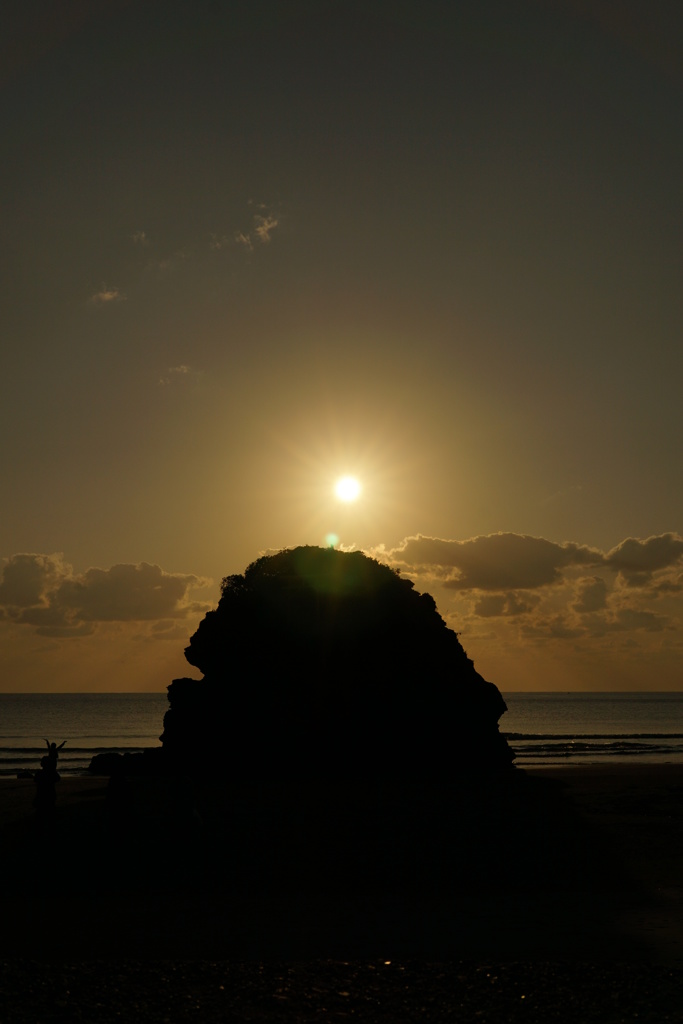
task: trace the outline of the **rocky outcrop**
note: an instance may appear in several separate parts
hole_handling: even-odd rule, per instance
[[[514,757],[497,726],[506,706],[498,689],[478,675],[454,632],[447,627],[430,595],[417,593],[410,581],[361,553],[302,547],[258,559],[241,575],[225,578],[218,607],[206,615],[185,652],[188,662],[203,672],[204,679],[176,678],[169,687],[170,706],[164,720],[163,751],[169,765],[180,770],[206,772],[240,780],[283,778],[422,778],[463,773],[480,774],[509,768]]]
[[[165,773],[167,760],[161,748],[148,748],[138,752],[128,752],[123,754],[119,752],[102,752],[93,756],[88,767],[88,772],[93,775],[100,776],[151,776]]]

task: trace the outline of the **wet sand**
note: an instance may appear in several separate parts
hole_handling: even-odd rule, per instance
[[[608,872],[612,866],[616,880],[617,910],[614,925],[633,946],[634,954],[639,948],[649,960],[683,967],[683,764],[625,764],[560,767],[528,770],[530,776],[538,775],[558,783],[567,803],[576,810],[581,833],[588,843],[592,835],[606,855],[604,867]]]
[[[193,798],[166,783],[133,781],[123,809],[106,804],[106,779],[62,779],[53,832],[38,834],[33,817],[31,780],[4,780],[0,785],[0,829],[6,902],[0,921],[0,959],[5,961],[4,987],[8,1000],[25,982],[26,963],[38,961],[43,978],[64,970],[87,1000],[96,996],[96,973],[119,973],[121,1000],[140,999],[156,977],[160,1000],[182,976],[205,994],[229,991],[266,1001],[260,1011],[240,1009],[242,1020],[340,1020],[351,1012],[340,991],[372,992],[387,965],[411,971],[410,999],[438,990],[443,1019],[453,1019],[444,1002],[462,995],[461,1004],[487,1006],[497,991],[489,975],[507,979],[505,1019],[516,1020],[523,991],[510,1002],[514,978],[529,987],[536,978],[536,1019],[527,1004],[526,1020],[554,1019],[631,1020],[641,999],[640,1020],[674,1020],[683,999],[683,765],[620,765],[517,769],[510,784],[476,787],[466,784],[379,794],[347,787],[310,787],[304,798],[287,787],[242,789],[228,798],[208,782],[196,787]],[[387,988],[381,1005],[366,1003],[364,1020],[414,1019],[415,1007],[402,1018]],[[142,1020],[163,1020],[162,1007],[147,1000]],[[314,990],[325,993],[336,1015],[324,1016]],[[609,993],[610,1016],[596,1015]],[[647,992],[655,1016],[645,1017]],[[621,997],[640,978],[625,1003]]]

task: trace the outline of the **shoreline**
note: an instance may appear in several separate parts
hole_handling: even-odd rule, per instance
[[[683,753],[672,755],[657,755],[640,753],[628,756],[621,753],[614,755],[604,755],[597,759],[592,759],[589,755],[582,757],[576,755],[546,761],[538,759],[516,760],[512,766],[521,771],[541,771],[559,769],[589,768],[594,769],[613,767],[637,768],[643,766],[663,767],[670,766],[683,766]],[[65,764],[60,765],[61,780],[73,780],[97,778],[109,778],[105,775],[91,774],[88,770],[88,765],[92,760],[92,756],[84,759],[83,766],[73,769]],[[15,781],[19,776],[19,769],[0,773],[0,784],[9,781]],[[126,748],[125,753],[141,754],[149,750],[157,752],[164,748],[160,745],[154,747]],[[38,755],[22,770],[33,772],[37,771],[39,759]],[[113,747],[96,751],[95,753],[120,753],[119,748]],[[520,753],[519,758],[525,757]]]

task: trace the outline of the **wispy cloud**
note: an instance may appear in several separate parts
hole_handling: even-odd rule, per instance
[[[105,305],[119,302],[125,300],[126,296],[119,288],[103,285],[101,289],[90,297],[90,303],[96,305]]]
[[[237,232],[234,237],[235,242],[249,251],[253,251],[253,243],[250,235],[243,232]]]
[[[504,594],[485,594],[478,599],[474,606],[474,613],[481,617],[513,617],[529,613],[538,605],[540,598],[536,595],[521,595],[513,593]]]
[[[192,368],[188,365],[184,364],[179,365],[168,368],[158,381],[159,386],[164,387],[168,387],[175,384],[194,382],[198,381],[201,376],[201,371]]]
[[[195,258],[194,252],[189,248],[183,248],[175,251],[164,257],[150,262],[147,269],[154,271],[161,276],[165,276],[172,273],[189,261]]]
[[[254,220],[254,232],[261,243],[265,244],[271,242],[271,234],[278,226],[279,222],[277,218],[271,215],[261,216],[263,215],[255,215]]]
[[[248,204],[256,210],[252,215],[251,224],[248,229],[237,231],[233,236],[234,242],[251,253],[257,245],[266,245],[271,242],[273,233],[280,225],[280,218],[270,211],[264,203],[256,203],[251,199]],[[212,247],[217,248],[222,248],[228,237],[223,235],[222,239],[216,240]]]
[[[267,204],[249,199],[235,223],[209,235],[208,250],[214,253],[225,251],[254,253],[259,248],[270,245],[276,232],[282,225],[282,214],[273,211]],[[137,260],[137,274],[144,280],[165,279],[181,272],[185,268],[196,264],[207,257],[206,236],[202,239],[187,239],[187,243],[175,248],[166,248],[156,238],[154,245],[147,231],[139,228],[128,235],[133,246],[141,251]],[[104,283],[86,301],[95,307],[109,307],[127,301],[127,296],[121,287]]]
[[[214,251],[219,251],[225,248],[233,242],[239,239],[223,234],[224,235],[211,234],[209,245],[210,249]]]

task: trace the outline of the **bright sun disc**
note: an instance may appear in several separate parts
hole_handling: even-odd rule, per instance
[[[337,481],[334,488],[336,496],[342,501],[347,502],[355,501],[359,497],[361,490],[361,486],[359,482],[355,477],[349,476],[344,476]]]

